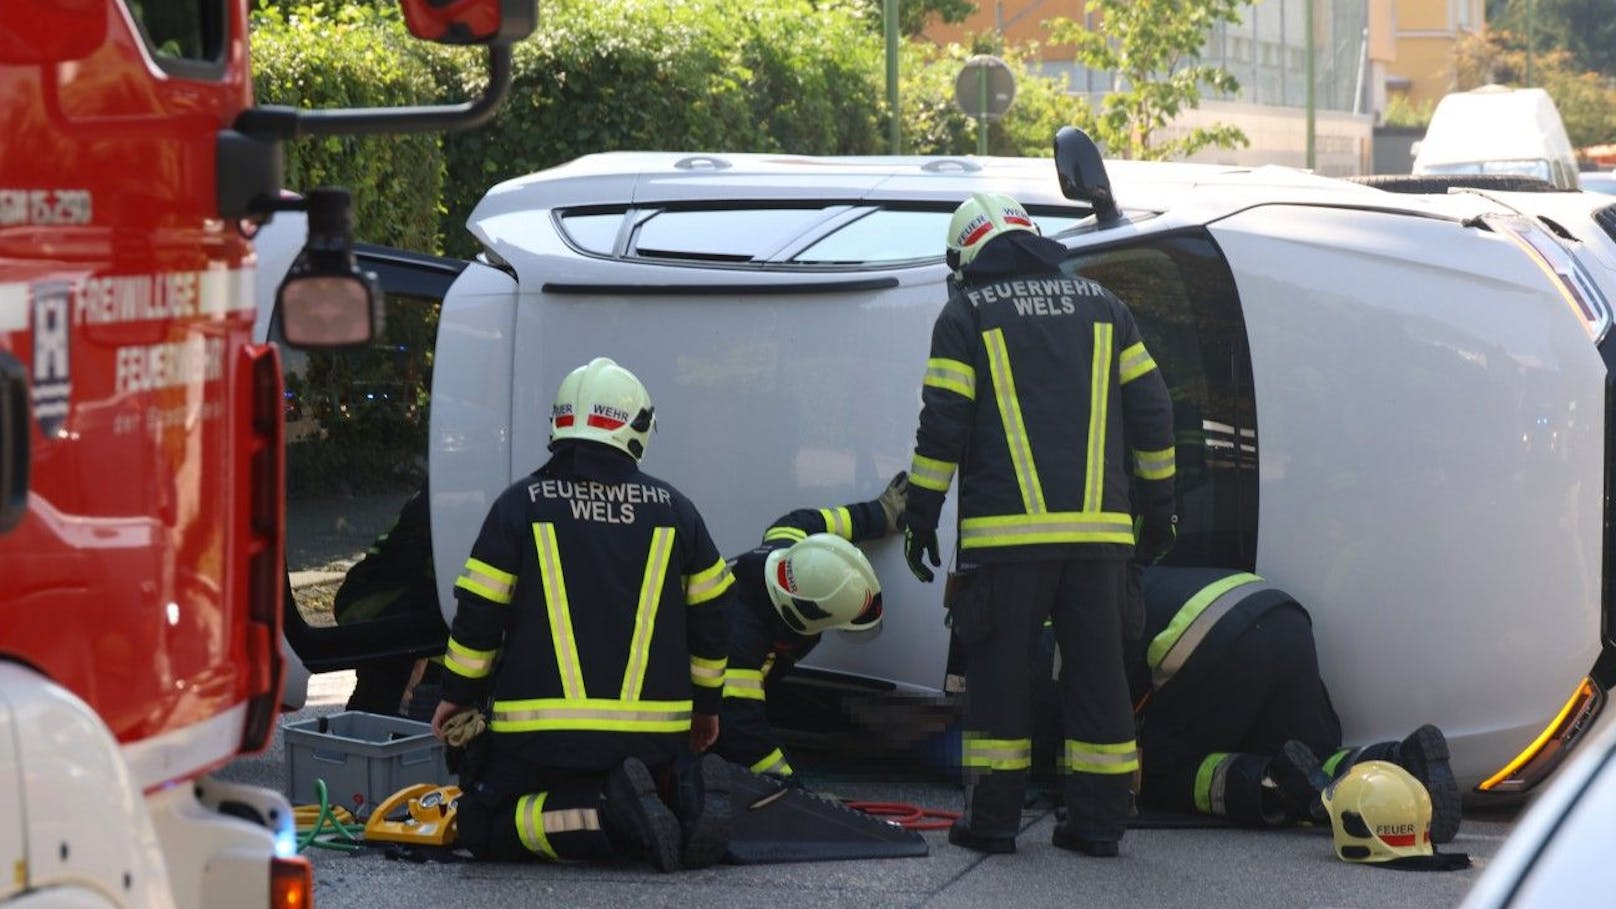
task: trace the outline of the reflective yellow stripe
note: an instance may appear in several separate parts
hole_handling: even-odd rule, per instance
[[[542,809],[547,793],[541,792],[519,797],[515,814],[515,823],[520,840],[529,851],[551,859],[559,858],[546,837],[542,816]]]
[[[1065,743],[1065,766],[1069,771],[1108,775],[1128,774],[1138,769],[1139,762],[1136,744],[1132,741],[1121,743],[1090,743],[1067,739]]]
[[[443,666],[456,674],[469,679],[478,679],[488,676],[498,653],[498,649],[483,651],[467,648],[452,637],[447,641],[447,650],[444,656]]]
[[[753,699],[762,701],[766,699],[764,688],[764,673],[760,670],[729,668],[724,672],[724,683],[723,696],[727,698]]]
[[[1170,447],[1162,450],[1149,450],[1133,449],[1135,473],[1140,478],[1148,480],[1162,480],[1172,478],[1175,474],[1175,449]]]
[[[994,393],[1003,425],[1005,438],[1025,510],[1035,514],[1047,511],[1030,442],[1019,406],[1008,351],[1004,341],[1002,329],[993,329],[982,335],[987,352]]]
[[[1196,809],[1202,813],[1222,816],[1226,814],[1224,801],[1225,781],[1230,754],[1226,753],[1214,753],[1207,756],[1199,766],[1194,783],[1193,793]]]
[[[1212,583],[1198,591],[1178,610],[1165,628],[1151,640],[1147,648],[1147,664],[1151,670],[1154,684],[1158,687],[1165,685],[1186,661],[1213,626],[1237,604],[1258,590],[1271,587],[1259,576],[1248,573],[1236,573]]]
[[[1032,744],[1030,739],[990,739],[967,732],[962,749],[962,765],[966,767],[983,768],[994,771],[1014,771],[1030,769]]]
[[[851,541],[852,535],[852,520],[850,511],[845,507],[838,507],[833,509],[820,509],[819,512],[825,523],[826,531]]]
[[[1126,514],[1097,512],[1050,512],[1036,515],[1010,515],[967,518],[961,522],[960,546],[965,549],[1006,546],[1060,543],[1118,543],[1131,545],[1134,540],[1130,517]]]
[[[750,771],[754,773],[772,773],[784,776],[792,775],[793,771],[780,749],[776,748],[767,755],[750,766]]]
[[[566,588],[556,540],[554,525],[547,523],[534,523],[533,530],[537,555],[544,587],[551,634],[564,697],[574,700],[585,698],[586,691],[572,626]]]
[[[1149,372],[1157,367],[1153,359],[1144,346],[1143,342],[1138,342],[1122,351],[1118,364],[1121,384],[1125,384]]]
[[[926,457],[916,453],[913,457],[909,475],[909,483],[920,488],[946,493],[951,483],[956,468],[956,464]]]
[[[635,625],[621,688],[621,698],[626,701],[637,700],[640,696],[648,661],[648,653],[676,531],[671,527],[656,527],[653,531],[637,607]]]
[[[764,542],[783,540],[791,542],[796,542],[806,538],[807,532],[799,528],[780,525],[768,528],[763,537]]]
[[[469,591],[489,601],[500,604],[510,604],[514,595],[515,575],[500,570],[475,558],[468,558],[458,579],[455,586]]]
[[[1094,341],[1092,355],[1090,416],[1087,453],[1087,473],[1084,492],[1083,507],[1085,511],[1097,511],[1104,506],[1106,437],[1112,349],[1113,326],[1109,323],[1100,322],[1094,324]]]
[[[975,374],[972,366],[960,361],[943,358],[930,358],[927,363],[927,368],[922,385],[953,392],[972,400],[975,400]]]
[[[705,688],[719,688],[724,684],[728,656],[715,659],[709,659],[691,655],[690,660],[690,675],[692,684]]]
[[[721,558],[710,567],[693,575],[684,576],[685,601],[687,605],[697,605],[719,597],[735,582],[726,562]]]
[[[494,702],[489,727],[496,732],[567,731],[611,731],[661,733],[683,732],[689,730],[691,701],[620,701],[613,699],[578,699],[553,698]]]

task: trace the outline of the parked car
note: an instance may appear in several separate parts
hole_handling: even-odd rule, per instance
[[[1499,85],[1487,85],[1472,90],[1448,93],[1438,102],[1425,135],[1417,144],[1411,173],[1418,175],[1467,174],[1517,174],[1541,179],[1563,190],[1578,189],[1578,171],[1575,153],[1552,97],[1543,88],[1510,88]]]
[[[1130,305],[1175,397],[1181,525],[1170,563],[1254,569],[1292,592],[1313,614],[1325,674],[1350,741],[1394,738],[1427,721],[1448,731],[1457,776],[1480,793],[1524,793],[1546,777],[1600,714],[1616,675],[1611,498],[1613,404],[1607,371],[1616,271],[1601,264],[1594,245],[1493,193],[1401,194],[1285,168],[1100,161],[1091,144],[1070,141],[1059,159],[912,157],[817,158],[761,154],[610,153],[590,156],[491,188],[467,223],[484,252],[456,271],[429,259],[420,274],[443,295],[433,359],[429,438],[432,526],[442,616],[404,625],[326,629],[289,627],[299,654],[318,671],[366,651],[440,651],[454,581],[492,497],[544,460],[550,395],[566,372],[592,355],[611,356],[640,375],[656,402],[660,428],[645,461],[699,503],[722,550],[743,552],[778,513],[872,496],[909,461],[931,324],[946,295],[943,238],[951,210],[974,189],[1010,192],[1071,252],[1067,268],[1110,287]],[[937,586],[920,585],[904,567],[900,543],[890,539],[867,548],[885,586],[886,629],[875,641],[828,640],[803,667],[802,685],[868,702],[933,695],[942,686],[947,637]],[[409,286],[411,269],[395,260],[389,288]],[[1616,237],[1585,208],[1583,228]],[[944,548],[953,544],[951,507],[944,515]]]
[[[1616,723],[1606,723],[1535,798],[1470,889],[1459,909],[1601,909],[1609,905],[1616,886],[1616,864],[1609,861],[1609,848],[1616,826]]]

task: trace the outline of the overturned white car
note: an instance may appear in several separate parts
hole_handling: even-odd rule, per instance
[[[1169,562],[1253,569],[1291,591],[1313,614],[1322,668],[1351,743],[1390,738],[1428,721],[1448,732],[1460,782],[1490,792],[1524,792],[1544,777],[1599,714],[1616,673],[1610,648],[1612,405],[1606,355],[1616,289],[1616,214],[1598,194],[1552,194],[1582,233],[1522,211],[1518,194],[1407,195],[1291,170],[1125,162],[1065,162],[986,158],[805,158],[782,155],[606,153],[494,186],[468,222],[486,253],[432,279],[445,286],[434,358],[430,427],[431,530],[444,622],[453,614],[452,584],[494,495],[545,459],[550,398],[565,373],[594,355],[609,356],[636,372],[655,399],[659,428],[644,464],[693,498],[726,553],[748,549],[772,519],[791,509],[873,498],[891,474],[909,465],[931,324],[945,297],[944,234],[951,210],[974,189],[1010,192],[1071,252],[1068,268],[1102,283],[1129,303],[1175,397],[1180,535]],[[828,638],[804,666],[803,683],[843,691],[927,693],[942,687],[947,640],[939,588],[914,582],[893,539],[867,548],[886,589],[885,631],[872,642]],[[366,638],[371,648],[431,647],[399,632]]]

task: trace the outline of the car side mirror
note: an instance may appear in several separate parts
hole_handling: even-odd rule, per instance
[[[10,530],[20,521],[26,508],[29,481],[30,435],[31,417],[27,373],[22,363],[6,351],[0,349],[0,534]]]
[[[446,44],[509,44],[527,37],[536,26],[537,6],[535,0],[399,0],[407,28],[415,38]]]
[[[1064,196],[1074,200],[1089,203],[1099,224],[1103,225],[1120,219],[1120,212],[1113,196],[1107,173],[1098,147],[1086,133],[1072,126],[1064,126],[1056,134],[1054,141],[1054,158],[1059,186]]]
[[[87,56],[105,42],[108,25],[108,4],[103,0],[5,0],[5,16],[0,19],[0,65],[30,65],[73,61]]]
[[[347,190],[323,186],[308,193],[308,238],[278,290],[276,304],[282,337],[289,346],[307,349],[340,349],[366,345],[381,334],[384,326],[383,293],[377,276],[358,267],[352,245],[351,200]]]

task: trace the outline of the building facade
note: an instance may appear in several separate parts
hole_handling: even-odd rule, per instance
[[[1484,0],[1261,0],[1244,6],[1238,23],[1217,23],[1201,54],[1204,62],[1224,68],[1240,82],[1240,91],[1226,95],[1207,94],[1199,108],[1186,112],[1167,132],[1218,122],[1239,126],[1251,142],[1245,149],[1205,149],[1190,160],[1232,164],[1308,166],[1308,54],[1313,53],[1312,129],[1314,169],[1330,175],[1371,173],[1375,126],[1389,96],[1401,92],[1415,99],[1444,94],[1453,77],[1453,47],[1462,34],[1481,27]],[[973,35],[997,28],[1009,45],[1048,41],[1046,21],[1060,17],[1101,27],[1085,9],[1085,0],[983,0],[977,13],[961,26],[937,26],[927,36],[939,42],[968,42]],[[1052,45],[1042,48],[1042,73],[1064,79],[1070,91],[1097,99],[1115,87],[1115,74],[1091,71],[1075,61],[1070,48]]]

